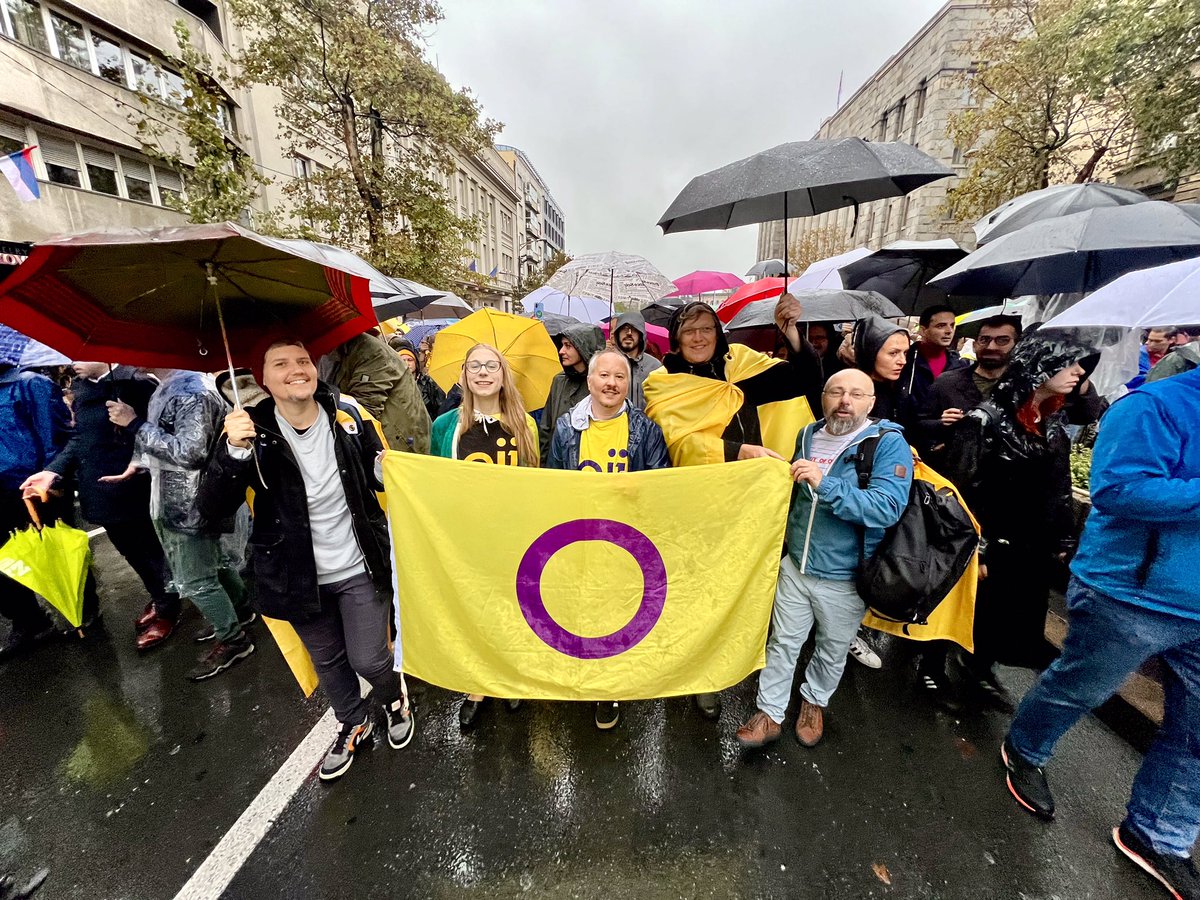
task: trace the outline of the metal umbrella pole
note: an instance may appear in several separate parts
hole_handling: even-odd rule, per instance
[[[220,329],[235,402],[235,409],[242,409],[230,347],[222,308],[217,287],[217,278],[214,273],[213,264],[206,262],[207,280],[212,292]]]

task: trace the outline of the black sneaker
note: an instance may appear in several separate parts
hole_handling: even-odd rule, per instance
[[[994,674],[978,677],[975,684],[975,688],[985,703],[992,708],[1010,715],[1015,712],[1015,706],[1008,691],[999,681]]]
[[[215,637],[215,628],[210,624],[206,624],[192,639],[197,643],[201,643],[213,640]],[[257,613],[253,611],[249,611],[244,619],[239,616],[239,624],[244,628],[254,622],[257,618]]]
[[[929,670],[918,670],[918,685],[923,693],[935,704],[947,711],[956,714],[962,712],[964,705],[960,692],[943,670],[927,669]]]
[[[200,681],[213,677],[254,652],[255,646],[244,632],[240,632],[236,637],[226,642],[217,642],[209,652],[200,657],[198,664],[186,676],[193,681]]]
[[[702,715],[707,719],[714,721],[720,719],[722,708],[721,700],[718,693],[713,692],[711,693],[702,693],[694,695],[695,702]]]
[[[1200,874],[1192,858],[1160,854],[1134,834],[1125,823],[1121,823],[1112,833],[1115,845],[1124,855],[1161,884],[1178,900],[1200,900]]]
[[[357,725],[340,723],[335,741],[326,755],[319,770],[319,779],[325,781],[332,781],[342,776],[351,766],[354,754],[360,745],[369,738],[373,730],[373,723],[369,714]]]
[[[411,709],[405,709],[403,697],[390,704],[385,704],[384,709],[386,720],[386,727],[389,745],[396,750],[402,749],[409,744],[415,732],[415,715]]]
[[[600,730],[609,730],[613,728],[618,724],[620,716],[620,710],[619,703],[614,701],[603,701],[596,703],[595,714],[595,725]]]
[[[1021,806],[1036,816],[1046,821],[1052,820],[1054,816],[1054,800],[1042,769],[1033,765],[1020,756],[1011,746],[1007,736],[1001,746],[1001,758],[1007,772],[1006,782],[1010,792]]]

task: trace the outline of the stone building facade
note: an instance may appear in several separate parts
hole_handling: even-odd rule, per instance
[[[553,197],[546,183],[527,155],[521,149],[508,145],[498,145],[496,149],[513,171],[524,206],[523,213],[524,232],[519,260],[520,272],[523,277],[531,275],[557,252],[565,252],[565,222],[562,210]]]
[[[913,38],[866,81],[812,136],[816,139],[855,137],[876,141],[906,141],[954,169],[959,176],[965,174],[967,159],[946,135],[949,116],[971,101],[968,80],[978,61],[972,58],[971,45],[991,17],[987,3],[950,0]],[[974,238],[972,230],[949,219],[944,212],[946,193],[957,178],[947,178],[912,192],[909,196],[860,205],[856,227],[852,207],[789,222],[788,235],[792,258],[797,247],[818,238],[838,246],[831,253],[853,246],[880,247],[897,239],[922,240],[950,237],[971,248]],[[783,222],[771,222],[759,226],[758,259],[777,258],[783,256]]]

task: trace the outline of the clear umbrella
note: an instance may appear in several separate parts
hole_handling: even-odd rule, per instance
[[[547,285],[569,295],[607,299],[611,316],[617,301],[641,305],[652,303],[675,291],[675,285],[651,263],[641,256],[613,251],[580,255],[560,268],[548,281]]]

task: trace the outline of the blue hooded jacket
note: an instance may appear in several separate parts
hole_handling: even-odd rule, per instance
[[[64,401],[58,385],[43,375],[10,367],[0,373],[0,419],[5,423],[0,433],[0,490],[16,490],[27,477],[45,469],[67,442],[70,436],[70,412]]]
[[[802,573],[829,580],[850,581],[855,578],[862,559],[870,557],[882,539],[887,528],[897,523],[908,503],[914,467],[912,452],[899,426],[884,418],[868,425],[832,464],[815,492],[805,483],[794,486],[788,517],[786,536],[788,554]],[[874,435],[881,435],[875,454],[870,482],[865,490],[860,488],[855,463],[861,442]],[[793,460],[810,457],[812,434],[825,424],[823,420],[805,427],[799,434]]]
[[[1200,621],[1200,594],[1197,590],[1196,572],[1200,559],[1200,368],[1168,379],[1147,384],[1118,401],[1103,418],[1093,454],[1090,481],[1093,507],[1071,566],[1072,573],[1091,588],[1120,601]]]

